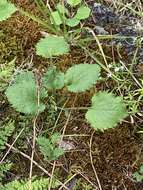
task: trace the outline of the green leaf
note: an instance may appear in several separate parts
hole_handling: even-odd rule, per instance
[[[56,8],[63,16],[65,13],[68,14],[68,9],[66,9],[64,5],[60,3],[58,3],[56,7]]]
[[[2,162],[0,165],[0,183],[1,183],[3,178],[4,178],[6,173],[11,169],[12,165],[12,163],[8,163],[10,162],[4,163]]]
[[[6,87],[7,87],[10,80],[13,74],[15,67],[15,60],[17,59],[13,59],[13,60],[8,63],[7,63],[0,65],[0,92],[6,89]]]
[[[66,25],[71,26],[69,27],[73,27],[77,26],[80,22],[81,21],[75,18],[70,18],[66,20]]]
[[[54,144],[56,144],[59,140],[60,142],[61,136],[59,133],[54,133],[51,137],[51,143]]]
[[[43,86],[47,89],[61,89],[64,85],[64,73],[61,72],[56,70],[56,69],[55,65],[54,67],[49,68],[47,72],[44,74],[43,81]]]
[[[0,0],[0,21],[2,21],[8,19],[13,13],[17,11],[17,9],[14,4],[11,3],[6,0]]]
[[[71,6],[75,6],[81,3],[81,0],[67,0],[67,3]]]
[[[104,92],[100,92],[98,93],[92,97],[92,105],[89,109],[86,114],[86,118],[93,128],[100,130],[106,130],[104,129],[112,128],[116,126],[118,122],[122,121],[127,115],[126,107],[125,106],[121,97],[115,97],[112,93]]]
[[[50,140],[45,137],[41,136],[40,135],[37,139],[37,142],[39,146],[39,148],[41,152],[44,156],[44,159],[47,160],[52,160],[52,150],[53,148],[51,142],[50,144]]]
[[[61,148],[55,148],[53,152],[53,156],[54,160],[57,159],[64,154],[64,150]]]
[[[74,92],[82,92],[89,89],[90,88],[95,84],[99,77],[100,73],[100,66],[96,64],[78,64],[80,65],[75,65],[68,69],[65,75],[65,84],[66,84],[69,91]]]
[[[53,134],[51,138],[51,140],[45,137],[41,136],[38,137],[37,142],[39,146],[41,152],[44,156],[44,159],[47,160],[55,160],[59,158],[59,156],[63,155],[64,151],[63,149],[56,147],[56,144],[59,139],[59,134],[58,137],[56,133],[56,135]],[[57,140],[56,138],[57,136]]]
[[[142,175],[143,173],[143,165],[142,164],[139,171]]]
[[[5,144],[7,143],[9,138],[12,134],[14,132],[15,128],[14,122],[10,120],[9,122],[3,125],[0,129],[0,151],[5,149],[6,148]]]
[[[62,21],[61,16],[63,15],[60,16],[58,11],[55,11],[51,12],[51,14],[50,19],[52,23],[58,26],[62,24]],[[54,21],[54,22],[53,23],[53,21]]]
[[[16,61],[15,57],[13,60],[8,63],[3,64],[5,65],[0,65],[0,79],[6,79],[11,77],[15,67],[15,59]]]
[[[31,180],[31,189],[34,190],[47,190],[49,186],[53,189],[57,189],[60,185],[60,183],[53,175],[52,182],[51,184],[51,179],[49,178],[40,177],[39,179],[35,176],[33,176]],[[1,187],[1,190],[29,190],[29,179],[25,179],[17,180],[16,179],[8,183]]]
[[[40,39],[41,40],[37,43],[36,47],[36,51],[37,55],[47,58],[52,58],[54,56],[62,55],[68,53],[69,51],[69,45],[65,40],[63,37],[53,36],[48,36],[48,37]]]
[[[141,182],[143,179],[143,175],[141,175],[137,172],[134,172],[136,173],[132,173],[134,174],[132,175],[134,179],[138,182]]]
[[[36,114],[39,108],[39,111],[43,111],[45,107],[45,105],[44,104],[40,102],[40,105],[38,109],[38,101],[36,84],[35,80],[34,75],[33,73],[29,71],[30,72],[24,72],[18,75],[15,80],[15,83],[8,87],[6,91],[6,95],[9,101],[16,110],[22,113],[29,114]],[[43,90],[41,90],[41,97],[44,95]]]
[[[76,15],[75,16],[76,19],[81,20],[88,18],[90,16],[90,12],[91,12],[90,8],[86,6],[81,6],[77,11]]]

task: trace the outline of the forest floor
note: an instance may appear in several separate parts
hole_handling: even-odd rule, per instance
[[[106,75],[106,79],[96,85],[96,90],[108,90],[124,97],[128,103],[128,108],[132,114],[115,128],[102,132],[94,130],[86,122],[83,116],[85,110],[79,110],[73,109],[67,113],[62,112],[55,129],[63,134],[64,143],[70,147],[62,157],[56,161],[52,162],[45,162],[43,158],[38,151],[38,146],[35,152],[34,160],[50,173],[54,173],[60,181],[64,182],[68,180],[67,187],[71,190],[125,190],[143,190],[143,182],[137,182],[133,177],[133,172],[138,171],[143,162],[143,115],[142,111],[143,105],[142,100],[135,94],[140,88],[137,81],[141,82],[143,75],[143,17],[137,13],[143,13],[143,5],[140,0],[133,2],[121,1],[115,2],[111,0],[101,1],[97,3],[93,0],[87,2],[92,10],[92,15],[84,24],[91,28],[94,34],[105,36],[99,40],[99,46],[96,42],[86,44],[87,54],[80,48],[72,48],[69,54],[52,59],[52,64],[64,71],[71,65],[88,62],[97,62],[88,53],[90,49],[104,65],[107,63],[115,75],[125,81],[120,83],[115,81],[103,71],[103,79]],[[51,60],[45,59],[40,57],[35,54],[35,45],[42,35],[45,30],[29,19],[16,13],[8,20],[0,23],[0,64],[2,65],[10,61],[16,57],[16,61],[15,70],[27,69],[32,70],[36,69],[42,74],[51,65]],[[9,105],[4,93],[5,92],[1,92],[0,101],[0,117],[2,124],[9,118],[15,121],[16,128],[14,134],[8,141],[7,146],[11,144],[24,127],[24,130],[13,146],[17,150],[21,151],[30,156],[31,152],[32,134],[32,121],[24,115],[18,113]],[[12,148],[6,159],[14,164],[4,180],[5,182],[28,177],[29,171],[30,161]],[[89,105],[91,95],[96,91],[92,88],[90,91],[76,95],[61,91],[56,94],[53,101],[60,102],[61,108],[64,104],[68,107],[80,107]],[[48,111],[43,113],[39,116],[37,123],[37,131],[45,133],[51,132],[59,114],[54,110]],[[14,3],[35,14],[41,15],[32,0],[13,0]],[[33,175],[44,176],[43,171],[34,164]],[[106,35],[119,35],[123,37],[128,36],[131,38],[123,39],[113,39],[105,38]],[[135,9],[137,14],[127,7],[127,4]],[[0,156],[3,157],[7,150]],[[91,32],[83,35],[91,35]],[[118,70],[123,67],[123,71]],[[103,51],[101,53],[101,46]],[[130,74],[130,68],[132,69]]]

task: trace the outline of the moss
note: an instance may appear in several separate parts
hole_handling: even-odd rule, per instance
[[[18,55],[23,55],[23,50],[21,44],[20,39],[18,39],[15,35],[13,36],[9,36],[11,35],[6,32],[3,32],[1,29],[0,34],[1,32],[0,39],[0,56],[1,64],[5,64],[3,63],[8,62],[15,58]]]
[[[21,15],[17,12],[10,18],[5,21],[1,22],[0,23],[0,64],[3,64],[10,61],[16,57],[17,57],[17,59],[16,63],[19,64],[21,64],[31,53],[33,56],[33,48],[34,44],[38,41],[39,35],[40,37],[39,27],[36,23],[26,17],[25,17]]]

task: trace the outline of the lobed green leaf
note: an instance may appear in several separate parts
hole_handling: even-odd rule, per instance
[[[99,77],[100,73],[100,66],[96,64],[78,64],[80,65],[75,65],[68,69],[65,75],[65,83],[69,91],[74,92],[82,92],[89,89],[90,88],[95,84]]]
[[[48,37],[40,39],[41,40],[37,43],[36,47],[36,51],[37,55],[47,58],[52,58],[54,56],[62,55],[68,53],[70,48],[69,49],[69,44],[67,43],[63,37],[55,36],[48,36]]]
[[[127,115],[126,107],[123,102],[122,97],[115,97],[112,93],[104,92],[100,92],[98,93],[92,97],[92,104],[91,108],[87,111],[86,116],[87,121],[91,124],[92,127],[98,130],[103,130],[115,127],[116,126],[118,122],[122,121]]]
[[[53,134],[51,138],[52,139],[49,139],[43,136],[39,136],[37,140],[37,142],[39,146],[41,152],[44,156],[45,160],[55,160],[59,158],[60,156],[64,154],[64,150],[58,147],[56,147],[56,143],[59,141],[60,137],[58,133],[54,134]]]
[[[39,108],[38,105],[38,101],[36,84],[35,80],[34,75],[33,73],[29,71],[30,72],[23,72],[16,77],[15,82],[15,83],[8,87],[6,91],[6,95],[9,101],[16,110],[22,113],[29,114],[36,114],[37,110],[42,111],[45,109],[45,105],[44,104],[40,102]],[[42,94],[43,91],[41,91],[41,96],[45,95],[44,93]]]

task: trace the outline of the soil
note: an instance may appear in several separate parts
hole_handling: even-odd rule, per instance
[[[94,171],[92,167],[90,153],[90,141],[93,133],[92,145],[91,148],[93,163],[103,190],[143,190],[143,183],[135,181],[132,176],[133,172],[136,171],[143,162],[143,147],[141,135],[136,133],[138,127],[142,126],[142,119],[136,120],[132,125],[129,117],[129,122],[121,124],[116,128],[103,132],[93,131],[89,125],[84,122],[82,111],[77,112],[73,111],[69,122],[66,129],[65,135],[84,134],[84,137],[71,137],[66,139],[74,143],[75,149],[67,152],[64,157],[57,162],[63,167],[59,167],[61,176],[60,177],[64,182],[70,173],[77,173],[79,170],[78,178],[84,178],[87,183],[89,179],[94,185],[93,190],[97,186],[97,182]],[[30,61],[32,60],[32,65],[30,65],[30,69],[36,68],[42,72],[50,65],[49,61],[35,55],[34,45],[39,39],[41,35],[41,28],[34,22],[16,13],[12,18],[0,24],[0,31],[2,30],[3,34],[0,38],[0,56],[1,64],[10,61],[17,56],[16,67],[23,65],[22,69],[28,66]],[[127,24],[125,20],[126,15],[121,16],[105,6],[96,4],[93,9],[93,18],[90,19],[91,26],[100,26],[93,28],[96,33],[104,32],[110,34],[111,32],[118,35],[127,35],[136,36],[139,34],[134,31],[133,25],[137,23],[137,19],[131,15],[128,19],[134,20],[134,24]],[[81,63],[85,58],[85,56],[80,49],[73,49],[69,55],[63,56],[53,61],[55,65],[56,63],[60,69],[65,70],[71,65]],[[16,154],[11,158],[17,167],[13,168],[11,177],[6,180],[11,179],[21,175],[26,177],[28,173],[27,165],[30,164],[24,158]],[[111,41],[115,44],[121,43],[122,47],[127,50],[125,54],[129,56],[126,62],[130,62],[130,57],[133,53],[135,48],[133,45],[132,38],[130,42],[120,41]],[[3,99],[0,110],[0,117],[3,119],[7,117],[15,117],[3,96]],[[20,6],[28,9],[36,14],[40,14],[36,9],[33,1],[25,0],[15,0],[14,2]],[[76,102],[77,106],[90,105],[90,98],[93,91],[92,90],[83,95],[79,95]],[[138,54],[138,65],[141,65],[143,60],[143,53],[141,48]],[[60,125],[64,124],[66,119],[63,114]],[[45,116],[41,115],[38,123],[40,127],[41,122]],[[66,95],[72,99],[69,105],[72,104],[73,96],[71,93]],[[41,175],[40,171],[35,168],[34,174]],[[99,88],[104,89],[105,85],[98,84]],[[90,0],[89,5],[93,7],[93,2]],[[122,27],[124,19],[126,27]],[[48,164],[47,169],[51,168]],[[39,156],[34,158],[38,160]],[[107,44],[108,46],[112,44]],[[107,49],[108,54],[109,49]]]

